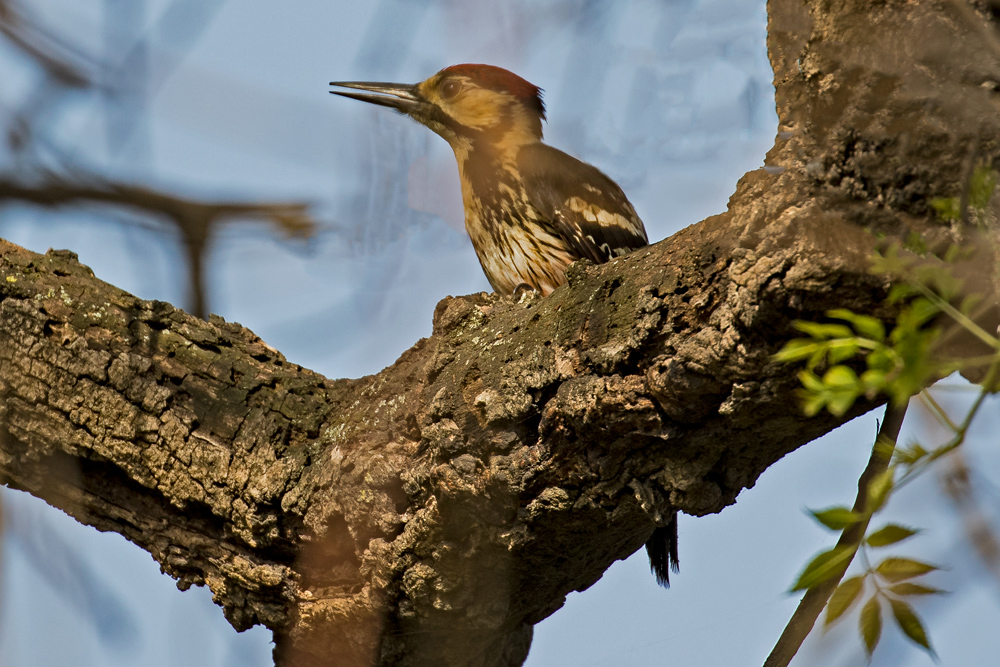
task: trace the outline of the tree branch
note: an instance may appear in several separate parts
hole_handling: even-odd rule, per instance
[[[443,300],[434,313],[434,331],[379,374],[356,380],[329,380],[290,363],[242,327],[214,318],[203,322],[160,302],[145,302],[97,280],[67,252],[34,253],[0,242],[0,481],[30,491],[92,526],[121,533],[151,553],[183,586],[206,583],[237,629],[261,622],[274,630],[279,664],[519,666],[528,651],[532,625],[559,608],[569,592],[590,587],[610,564],[639,548],[653,531],[656,517],[676,509],[695,515],[720,511],[780,457],[875,404],[857,405],[852,415],[803,419],[796,405],[794,375],[771,360],[796,318],[815,319],[834,306],[889,317],[881,302],[889,282],[867,270],[876,238],[905,239],[914,231],[943,244],[952,232],[928,212],[926,198],[958,193],[962,160],[974,142],[984,160],[996,160],[1000,143],[996,97],[980,83],[1000,66],[976,41],[982,33],[950,14],[952,5],[842,5],[771,2],[769,41],[782,131],[764,169],[743,176],[726,212],[607,265],[571,267],[569,285],[542,299],[479,295]]]
[[[308,212],[308,205],[299,203],[206,202],[186,199],[137,185],[109,182],[99,178],[79,179],[85,182],[70,182],[57,177],[48,177],[43,183],[31,185],[10,180],[0,179],[0,205],[9,202],[20,202],[49,207],[62,207],[72,205],[96,205],[130,210],[165,219],[176,227],[183,239],[189,266],[191,281],[190,311],[202,320],[208,316],[206,301],[203,270],[210,241],[217,225],[233,218],[271,221],[285,236],[307,238],[314,235],[316,227]]]
[[[843,578],[843,572],[840,576],[832,578],[811,588],[805,593],[766,661],[763,667],[785,667],[790,663]],[[906,411],[906,405],[899,407],[890,405],[886,409],[885,417],[877,435],[869,462],[858,481],[858,491],[852,511],[860,515],[865,515],[868,499],[868,490],[873,480],[888,469]],[[868,517],[844,529],[838,541],[836,547],[859,547],[872,518]],[[845,573],[853,559],[853,555],[851,560],[844,564]]]

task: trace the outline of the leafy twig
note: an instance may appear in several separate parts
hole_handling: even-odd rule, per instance
[[[852,512],[864,518],[852,523],[844,529],[834,549],[826,553],[844,552],[841,562],[837,563],[838,574],[809,587],[764,664],[764,667],[784,667],[789,664],[837,588],[863,539],[871,519],[869,500],[872,483],[888,470],[894,448],[906,411],[906,405],[896,406],[889,404],[886,409],[885,418],[875,442],[869,462],[858,482],[858,492]]]

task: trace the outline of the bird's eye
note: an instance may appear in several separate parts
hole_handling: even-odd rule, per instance
[[[462,86],[460,82],[455,80],[450,80],[445,82],[441,89],[442,97],[446,99],[453,99],[460,91]]]

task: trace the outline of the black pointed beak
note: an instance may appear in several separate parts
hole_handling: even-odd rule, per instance
[[[365,92],[352,92],[333,90],[328,92],[341,96],[392,108],[403,113],[413,115],[425,107],[426,102],[418,91],[417,86],[404,84],[371,82],[330,82],[331,86],[360,90]]]

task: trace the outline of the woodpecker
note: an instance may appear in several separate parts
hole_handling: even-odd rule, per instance
[[[566,281],[565,272],[570,263],[584,258],[601,264],[649,243],[642,221],[619,186],[598,169],[542,142],[545,111],[541,89],[511,72],[488,64],[462,64],[447,67],[419,84],[368,82],[330,82],[333,94],[395,109],[431,129],[450,144],[458,163],[465,216],[465,226],[486,277],[495,291],[504,295],[527,288],[546,296]],[[667,524],[656,529],[646,546],[652,569],[660,585],[668,585],[669,569],[677,570],[676,520],[673,516]]]

